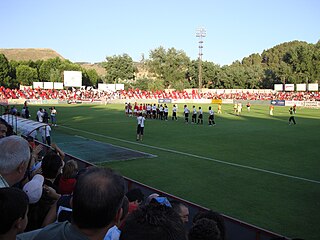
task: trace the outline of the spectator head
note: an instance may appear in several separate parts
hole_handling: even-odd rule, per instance
[[[155,193],[151,194],[147,197],[145,204],[145,205],[149,205],[152,199],[153,199],[160,196],[159,194]]]
[[[69,162],[68,160],[64,166],[62,176],[66,179],[75,178],[78,172],[78,165],[76,161],[74,160],[69,160]]]
[[[100,229],[112,226],[121,218],[122,212],[121,208],[124,196],[125,196],[125,185],[123,177],[110,169],[102,168],[92,167],[78,177],[73,194],[73,216],[72,216],[74,224],[80,229]]]
[[[193,224],[194,224],[199,220],[203,218],[205,218],[213,220],[217,223],[217,226],[220,232],[221,238],[221,240],[227,239],[226,238],[225,225],[224,220],[221,214],[217,212],[215,212],[211,210],[207,211],[201,211],[196,214],[193,219]]]
[[[28,142],[20,136],[14,135],[0,139],[0,147],[1,151],[0,158],[0,173],[11,187],[14,184],[22,180],[25,174],[30,158],[30,150]]]
[[[0,123],[0,138],[6,137],[7,131],[7,127],[4,123]]]
[[[220,233],[220,231],[217,226],[217,223],[213,220],[205,218],[201,218],[203,219],[199,219],[191,228],[188,235],[188,239],[191,240],[222,240]]]
[[[175,211],[171,208],[163,205],[146,205],[148,206],[143,206],[130,214],[126,220],[125,224],[121,231],[120,240],[133,240],[137,239],[142,240],[185,240],[186,238],[186,234],[184,230],[184,227],[179,217]]]
[[[44,178],[42,175],[38,174],[36,174],[32,179],[32,180],[28,182],[23,186],[23,190],[27,195],[29,199],[29,203],[32,204],[33,204],[39,201],[42,195],[43,190],[43,186]]]
[[[41,168],[42,166],[42,175],[45,177],[43,178],[54,179],[58,176],[57,175],[61,173],[61,170],[63,166],[63,161],[62,161],[60,156],[54,152],[48,152],[44,157],[42,161]]]
[[[179,215],[183,223],[188,223],[189,221],[189,210],[187,206],[182,203],[178,201],[175,200],[170,202],[174,211]]]
[[[137,188],[133,188],[135,189],[132,189],[126,193],[127,199],[128,197],[129,202],[135,202],[139,204],[143,202],[144,198],[144,194],[142,193],[141,189]]]
[[[0,188],[0,210],[1,214],[0,215],[0,239],[6,239],[19,233],[22,233],[26,227],[28,220],[27,214],[28,210],[28,198],[26,194],[22,190],[15,188],[6,187],[4,188]]]

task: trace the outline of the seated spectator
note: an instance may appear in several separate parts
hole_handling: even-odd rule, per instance
[[[226,235],[225,226],[224,220],[221,214],[217,212],[215,212],[211,210],[207,211],[201,211],[196,214],[193,219],[193,224],[194,224],[199,220],[205,218],[210,219],[216,222],[217,224],[217,226],[220,232],[220,236],[221,240],[225,240],[226,239]]]
[[[7,126],[3,123],[0,122],[0,138],[6,137],[7,131]]]
[[[195,222],[193,226],[191,228],[188,235],[188,240],[222,240],[220,232],[217,226],[217,223],[213,220],[205,218],[202,218]]]
[[[4,188],[0,188],[0,213],[1,211],[0,218],[0,239],[9,240],[16,240],[16,235],[23,232],[27,224],[28,218],[27,219],[28,205],[28,198],[26,194],[22,190],[15,188],[6,187]]]
[[[182,203],[178,201],[174,200],[175,201],[170,201],[171,204],[173,209],[180,217],[183,223],[185,224],[189,222],[189,210],[187,206]]]
[[[130,214],[127,218],[124,226],[121,230],[120,240],[137,240],[135,239],[144,240],[186,240],[186,235],[183,224],[176,212],[172,208],[162,205],[146,205],[148,206],[143,206]]]
[[[1,151],[0,158],[0,187],[8,187],[13,185],[17,183],[23,179],[28,166],[29,161],[30,157],[30,150],[29,145],[27,141],[21,137],[13,135],[8,137],[2,138],[0,140],[0,147]]]
[[[23,190],[27,195],[29,199],[29,203],[32,204],[37,203],[40,199],[42,195],[43,190],[43,186],[44,178],[42,175],[38,174],[36,174],[32,179],[32,180],[28,182],[23,186]]]
[[[138,208],[140,204],[144,201],[144,195],[141,190],[142,189],[136,188],[134,188],[127,192],[126,196],[127,196],[129,203],[129,213],[130,213]]]
[[[114,225],[114,226],[109,229],[104,239],[105,240],[119,240],[119,239],[121,232],[119,228],[124,225],[125,220],[128,215],[129,203],[128,198],[125,196],[123,200],[122,207],[121,205],[122,210],[122,214],[120,220],[119,218],[119,222]]]
[[[18,240],[27,240],[74,239],[103,239],[105,236],[109,228],[113,226],[118,222],[122,212],[121,207],[123,201],[125,190],[125,185],[123,177],[109,169],[103,168],[91,167],[83,174],[78,178],[73,195],[72,203],[73,207],[72,218],[73,219],[72,223],[67,222],[57,223],[53,223],[42,229],[16,236]]]
[[[41,197],[39,201],[33,204],[30,204],[30,207],[28,215],[29,219],[29,222],[26,229],[28,231],[34,230],[43,226],[43,222],[51,207],[55,202],[57,200],[60,198],[60,194],[57,193],[58,186],[54,184],[55,179],[61,171],[63,166],[63,162],[60,157],[54,152],[48,152],[44,157],[41,164],[42,174],[44,178],[44,190]]]
[[[78,166],[77,162],[73,160],[70,160],[66,162],[63,169],[62,174],[59,180],[58,192],[61,194],[71,194],[73,191],[76,181],[76,176],[78,172]]]

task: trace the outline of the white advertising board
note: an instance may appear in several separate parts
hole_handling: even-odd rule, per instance
[[[274,90],[277,91],[283,91],[283,84],[274,84]]]
[[[61,82],[54,82],[54,89],[63,89],[63,83]]]
[[[285,91],[294,91],[294,84],[285,84]]]
[[[37,89],[38,88],[43,89],[43,82],[33,82],[33,89]]]
[[[311,83],[309,84],[308,85],[308,91],[318,91],[319,87],[318,89],[318,83]]]
[[[306,91],[307,87],[306,89],[306,84],[296,84],[296,91]]]
[[[44,83],[43,88],[46,89],[53,89],[53,82],[44,82],[43,85]]]
[[[80,71],[64,71],[64,86],[67,87],[81,87],[82,85],[82,72]]]

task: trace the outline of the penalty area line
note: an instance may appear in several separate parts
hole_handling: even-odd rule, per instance
[[[131,144],[138,145],[154,149],[177,154],[183,155],[200,159],[206,160],[223,164],[241,168],[248,169],[260,172],[262,172],[275,175],[294,179],[313,183],[320,184],[320,181],[315,180],[286,174],[272,171],[258,168],[239,164],[233,163],[228,162],[211,158],[192,154],[164,148],[154,146],[126,140],[108,136],[90,132],[65,126],[59,126],[61,127],[76,131],[81,132],[88,134],[114,140]]]

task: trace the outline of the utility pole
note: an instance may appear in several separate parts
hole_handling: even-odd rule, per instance
[[[199,49],[199,73],[198,77],[199,81],[199,92],[201,91],[202,87],[202,58],[203,52],[202,54],[203,44],[203,38],[206,37],[206,30],[202,27],[201,27],[196,30],[196,37],[199,38],[199,42],[198,40],[199,46],[198,45]]]

